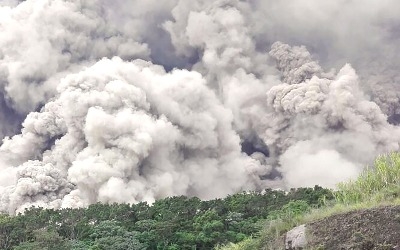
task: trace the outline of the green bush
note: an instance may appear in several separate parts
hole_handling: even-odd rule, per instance
[[[295,217],[299,216],[307,212],[311,209],[310,205],[305,201],[301,200],[297,200],[295,201],[291,201],[287,204],[283,206],[281,210],[272,211],[268,216],[268,220],[274,220],[278,219],[287,220],[291,220]]]

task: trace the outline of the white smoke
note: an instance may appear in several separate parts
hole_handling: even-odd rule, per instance
[[[32,205],[57,208],[84,206],[94,202],[126,202],[153,201],[158,198],[175,195],[199,196],[204,199],[219,197],[242,190],[275,187],[285,188],[318,184],[332,187],[338,182],[355,176],[379,154],[399,149],[400,130],[395,124],[400,123],[400,95],[398,70],[399,4],[393,0],[370,3],[360,1],[258,1],[220,0],[211,2],[175,0],[124,1],[31,0],[23,1],[0,0],[0,122],[0,134],[5,137],[0,148],[0,210],[14,213]]]
[[[5,161],[3,166],[16,166],[19,171],[15,188],[4,191],[2,200],[9,200],[2,209],[13,210],[43,201],[44,196],[59,206],[77,206],[71,202],[86,205],[95,201],[110,202],[136,202],[144,200],[150,201],[167,196],[188,194],[204,198],[221,197],[244,188],[253,189],[259,187],[262,183],[258,176],[263,173],[262,167],[257,161],[247,157],[240,152],[239,137],[231,127],[232,113],[220,104],[214,93],[205,86],[205,81],[199,73],[182,70],[177,70],[167,73],[160,67],[144,61],[124,62],[117,57],[110,60],[104,59],[82,72],[66,77],[58,88],[59,95],[43,107],[41,112],[30,114],[23,124],[22,134],[6,140],[0,149]],[[27,179],[25,171],[35,172],[43,165],[42,178],[36,178],[33,173],[27,175],[34,180]],[[67,187],[71,192],[71,183],[75,192],[65,193]]]

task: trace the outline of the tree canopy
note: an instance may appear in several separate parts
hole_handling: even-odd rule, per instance
[[[288,192],[268,189],[261,192],[244,192],[231,195],[223,199],[218,199],[203,201],[195,197],[178,196],[158,200],[151,205],[143,202],[136,204],[106,204],[96,203],[85,208],[73,209],[69,208],[58,210],[37,208],[33,207],[16,216],[0,215],[0,249],[10,250],[39,249],[54,250],[70,249],[79,250],[84,249],[97,250],[114,249],[118,250],[167,249],[171,250],[184,249],[211,249],[220,244],[235,243],[257,234],[265,220],[290,213],[301,212],[310,208],[321,206],[322,202],[333,198],[331,190],[316,187],[312,188],[293,189]]]

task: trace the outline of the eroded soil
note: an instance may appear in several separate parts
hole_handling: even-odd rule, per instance
[[[376,208],[354,211],[325,218],[321,220],[308,224],[307,229],[307,234],[308,244],[311,249],[326,250],[338,250],[342,249],[365,250],[380,249],[378,250],[395,249],[400,249],[400,206],[388,206]]]

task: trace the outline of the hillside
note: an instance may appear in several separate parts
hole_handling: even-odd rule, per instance
[[[370,250],[375,249],[379,250],[400,249],[400,206],[384,206],[375,208],[359,210],[331,216],[311,223],[307,225],[307,230],[308,246],[313,249],[339,249]]]
[[[18,216],[0,215],[0,249],[11,250],[58,250],[62,249],[85,250],[112,249],[117,250],[156,249],[181,250],[188,249],[212,249],[217,246],[231,242],[237,243],[257,234],[267,218],[278,215],[287,210],[307,211],[312,207],[318,207],[325,198],[333,198],[331,191],[320,187],[292,189],[289,193],[279,190],[265,190],[261,192],[243,192],[220,199],[204,201],[194,197],[190,198],[185,196],[173,197],[158,200],[151,205],[143,202],[136,204],[107,204],[97,203],[84,208],[54,210],[56,209],[31,208]]]
[[[383,250],[400,249],[400,206],[391,205],[351,211],[332,215],[294,228],[287,233],[282,237],[276,239],[276,242],[268,244],[260,249],[289,249],[334,250],[338,249],[349,250]]]

